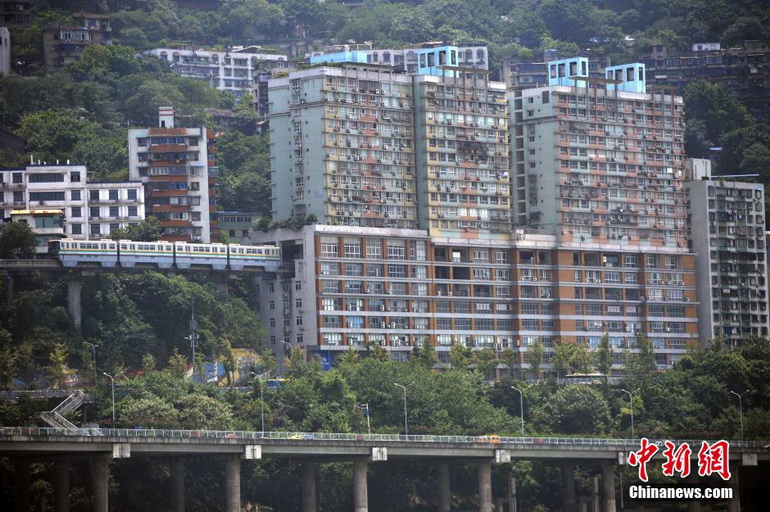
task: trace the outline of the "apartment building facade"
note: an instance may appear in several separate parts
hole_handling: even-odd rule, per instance
[[[331,361],[350,348],[363,350],[372,345],[384,347],[395,360],[407,359],[414,348],[432,343],[441,362],[449,362],[449,352],[455,343],[475,349],[511,350],[518,369],[528,367],[527,353],[536,343],[545,346],[545,368],[549,367],[555,345],[562,343],[581,343],[595,349],[605,333],[613,346],[615,368],[619,370],[627,353],[635,351],[642,335],[653,343],[656,362],[662,370],[671,366],[697,337],[694,255],[639,247],[565,247],[558,244],[555,236],[517,233],[513,241],[431,237],[425,230],[412,230],[316,225],[297,231],[280,230],[254,234],[254,242],[278,244],[289,259],[289,268],[275,276],[261,278],[259,285],[260,314],[269,331],[270,343],[280,357],[289,345],[301,344],[310,352]]]
[[[204,127],[184,128],[175,126],[174,110],[170,107],[161,107],[159,113],[159,126],[154,128],[130,129],[128,136],[129,160],[129,179],[143,182],[145,189],[145,202],[147,213],[159,219],[163,230],[163,239],[173,241],[189,241],[209,243],[217,238],[217,196],[216,185],[218,174],[215,158],[215,144],[213,133]]]
[[[688,186],[692,221],[692,248],[698,254],[697,263],[700,338],[704,343],[717,337],[736,347],[746,337],[752,335],[767,337],[769,332],[766,246],[765,201],[763,184],[732,181],[711,175],[710,160],[688,160]]]
[[[60,210],[65,221],[63,233],[68,237],[79,239],[98,239],[107,238],[113,230],[122,229],[145,219],[143,187],[141,181],[115,182],[88,182],[86,165],[66,163],[53,165],[45,164],[30,164],[24,168],[12,169],[0,169],[0,213],[3,218],[10,217],[15,210]]]

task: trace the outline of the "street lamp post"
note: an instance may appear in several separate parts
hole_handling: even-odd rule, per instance
[[[621,389],[621,391],[629,395],[630,408],[631,412],[631,429],[632,439],[635,439],[634,424],[633,398],[633,396],[631,392],[624,389]]]
[[[111,381],[112,403],[112,419],[113,427],[114,429],[115,417],[115,384],[114,377],[111,375],[105,372],[103,372],[104,375],[108,377]]]
[[[367,420],[367,426],[368,434],[371,434],[370,415],[369,404],[367,403],[361,403],[356,405],[357,409],[363,410]]]
[[[402,389],[404,393],[404,417],[405,435],[408,435],[408,420],[407,397],[407,388],[408,388],[415,383],[411,381],[411,383],[404,386],[398,383],[393,383],[398,387]]]
[[[750,390],[746,390],[740,394],[731,390],[730,393],[731,393],[737,396],[739,400],[739,411],[740,423],[741,441],[745,440],[744,439],[743,415],[742,412],[742,396]]]
[[[520,408],[521,430],[521,436],[524,437],[525,435],[524,423],[523,406],[523,394],[522,390],[514,386],[510,387],[515,390],[519,393],[520,397]]]
[[[256,373],[252,372],[250,373],[256,377],[259,387],[260,392],[261,414],[261,433],[264,438],[265,431],[265,424],[264,405],[263,390],[262,381]]]

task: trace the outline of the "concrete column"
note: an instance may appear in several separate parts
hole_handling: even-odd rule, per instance
[[[4,275],[5,285],[5,302],[9,303],[13,300],[14,296],[14,280],[12,275]]]
[[[16,512],[30,512],[30,490],[29,473],[30,463],[26,460],[17,460],[15,463],[15,471],[14,475]]]
[[[616,512],[615,481],[615,477],[616,469],[614,463],[602,463],[602,492],[603,512]]]
[[[574,479],[575,464],[561,464],[562,490],[562,508],[563,512],[577,512],[577,504]]]
[[[367,460],[353,460],[353,486],[354,498],[353,502],[354,506],[354,512],[368,512],[368,500],[367,477]]]
[[[67,280],[68,286],[68,310],[72,318],[75,328],[80,331],[82,323],[82,310],[81,299],[82,281],[78,278],[71,278]]]
[[[69,487],[70,465],[67,461],[58,461],[54,463],[54,480],[55,502],[55,512],[69,512]]]
[[[451,496],[450,481],[449,464],[440,464],[438,468],[439,505],[439,512],[450,512],[451,508]]]
[[[491,462],[484,462],[478,464],[477,474],[478,478],[479,510],[481,512],[493,512],[492,488],[491,477]]]
[[[227,459],[225,463],[226,467],[226,512],[240,512],[241,508],[240,497],[240,456],[234,456]]]
[[[172,512],[185,512],[185,464],[184,460],[178,459],[174,459],[171,463],[171,496]]]
[[[98,458],[91,461],[92,482],[93,492],[93,508],[94,512],[108,512],[108,459],[104,458]]]
[[[730,466],[731,477],[729,483],[733,493],[732,499],[728,500],[728,512],[741,512],[740,497],[739,474],[739,465],[736,463],[731,463]]]
[[[316,485],[316,464],[311,462],[304,462],[302,465],[302,512],[316,512],[317,508]]]
[[[687,502],[687,512],[701,512],[701,504],[699,500],[691,500]],[[699,478],[696,469],[695,471],[691,471],[690,475],[687,477],[686,482],[690,485],[697,485],[699,482]]]

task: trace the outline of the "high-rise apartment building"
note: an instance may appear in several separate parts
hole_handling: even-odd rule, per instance
[[[735,346],[748,335],[768,336],[770,325],[768,315],[768,298],[764,188],[762,184],[733,181],[729,178],[711,176],[709,160],[688,160],[688,185],[692,223],[692,247],[697,256],[699,319],[700,341],[704,344],[717,337]]]
[[[511,231],[511,197],[508,148],[508,115],[504,84],[490,81],[487,72],[462,68],[440,75],[419,75],[414,78],[415,108],[415,136],[419,227],[426,229],[431,236],[466,238],[509,238]]]
[[[642,64],[606,68],[607,79],[587,79],[587,59],[576,58],[549,63],[551,86],[517,91],[512,95],[513,133],[511,150],[514,162],[515,218],[518,224],[554,234],[564,243],[581,242],[688,250],[688,229],[684,169],[684,123],[682,98],[671,94],[667,90],[647,92]]]
[[[159,219],[163,230],[163,239],[174,241],[192,241],[209,243],[217,234],[216,221],[216,184],[218,173],[215,160],[215,142],[212,133],[204,127],[188,128],[175,127],[174,109],[170,107],[161,107],[159,113],[159,126],[154,128],[131,129],[128,136],[129,156],[129,179],[144,182],[147,213]]]
[[[694,254],[689,252],[682,151],[681,97],[648,93],[639,64],[609,68],[607,78],[589,78],[586,59],[551,62],[553,86],[509,93],[514,112],[510,126],[503,84],[490,82],[485,71],[456,67],[456,48],[426,50],[424,64],[435,71],[406,76],[386,67],[360,63],[303,70],[271,83],[271,151],[273,158],[273,210],[276,218],[316,214],[320,224],[300,230],[253,234],[255,242],[278,244],[294,270],[262,281],[268,290],[260,310],[279,355],[287,342],[304,344],[310,351],[331,359],[340,351],[375,344],[385,347],[394,358],[405,359],[413,349],[431,341],[445,362],[452,344],[513,351],[519,367],[526,367],[529,348],[541,342],[546,350],[546,368],[558,343],[582,343],[595,348],[604,334],[610,339],[618,366],[643,336],[651,340],[658,365],[664,369],[675,362],[698,336]]]
[[[287,77],[271,81],[271,153],[273,157],[274,216],[280,218],[313,214],[324,224],[411,229],[419,227],[439,236],[482,237],[510,235],[510,203],[507,106],[503,84],[488,81],[488,72],[457,67],[459,50],[453,46],[424,50],[420,58],[426,73],[411,77],[387,67],[348,63],[338,67],[321,67],[290,73]],[[418,207],[417,196],[425,198]]]
[[[415,175],[414,104],[412,77],[383,66],[346,64],[339,67],[319,67],[293,72],[286,77],[270,80],[270,134],[272,173],[273,218],[279,219],[314,214],[322,224],[372,227],[417,228]]]

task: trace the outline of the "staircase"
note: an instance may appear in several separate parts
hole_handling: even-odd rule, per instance
[[[68,430],[77,430],[78,427],[65,418],[63,415],[76,410],[84,403],[85,395],[82,390],[77,390],[51,411],[43,412],[39,415],[43,421],[53,427]]]

